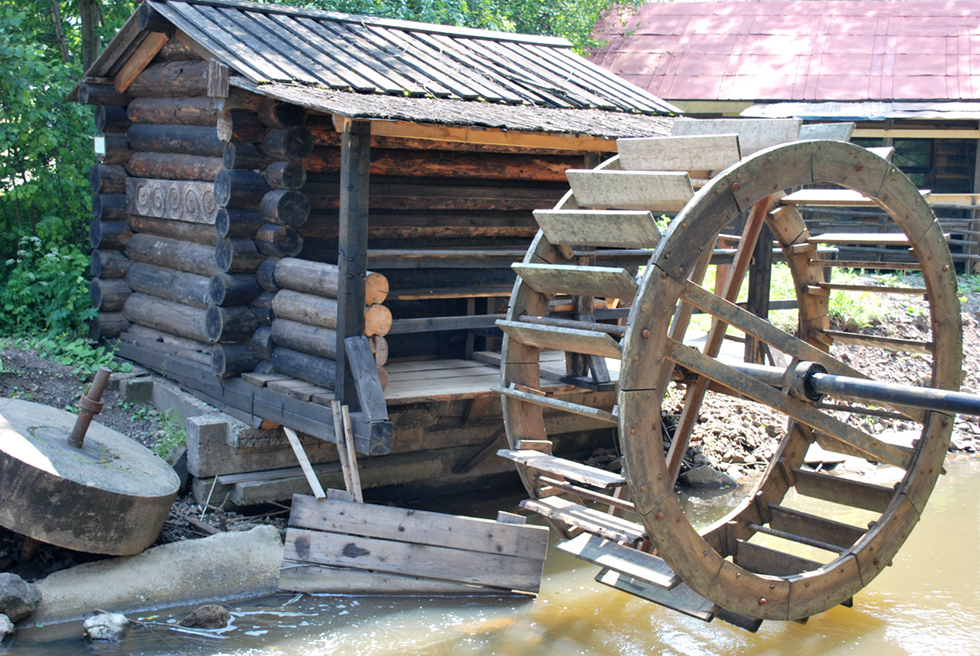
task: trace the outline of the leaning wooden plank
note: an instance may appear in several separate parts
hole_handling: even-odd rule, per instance
[[[484,553],[477,557],[470,551],[446,547],[289,528],[287,532],[283,559],[322,565],[335,566],[489,586],[511,590],[538,591],[543,567],[543,560]],[[368,507],[358,504],[358,508]]]
[[[305,476],[316,499],[326,499],[326,495],[315,473],[296,432],[291,428],[284,426],[283,429],[300,465]]]
[[[622,354],[620,346],[609,334],[551,326],[543,326],[511,321],[498,321],[497,326],[514,339],[522,343],[540,348],[561,350],[569,352],[596,355],[604,357],[620,358]]]
[[[373,596],[406,595],[471,596],[525,596],[524,593],[508,591],[500,589],[383,573],[285,562],[280,572],[278,590],[315,594],[369,594]]]
[[[345,338],[344,343],[347,357],[361,409],[368,421],[386,421],[388,417],[384,396],[378,374],[378,368],[367,337],[361,336],[353,336]]]
[[[634,297],[638,286],[632,275],[623,268],[588,266],[554,265],[544,264],[515,264],[511,267],[533,290],[546,294],[566,294],[596,297],[617,298],[631,301]]]
[[[642,525],[580,505],[559,497],[553,496],[539,499],[528,499],[521,502],[521,506],[526,509],[609,540],[626,543],[636,543],[647,538],[646,530]]]
[[[548,531],[546,527],[506,524],[484,519],[366,504],[356,506],[330,501],[319,501],[307,495],[294,495],[289,526],[386,539],[479,552],[543,560],[547,551]]]
[[[720,608],[690,588],[687,584],[683,583],[669,590],[609,569],[603,569],[595,579],[598,582],[632,594],[704,621],[710,621],[719,613]]]
[[[514,461],[522,465],[541,471],[552,473],[574,481],[602,489],[621,486],[626,483],[625,478],[619,474],[569,460],[553,456],[543,452],[526,449],[511,450],[506,448],[497,451],[498,456]]]
[[[580,207],[609,208],[647,210],[657,213],[676,213],[693,197],[694,191],[688,174],[683,172],[624,171],[620,170],[586,170],[570,169],[566,173],[576,201]]]
[[[348,405],[341,405],[341,412],[345,453],[352,482],[352,493],[355,499],[359,503],[363,503],[363,493],[353,438],[353,434],[349,409]],[[335,413],[337,406],[333,406]]]
[[[670,171],[711,171],[722,170],[739,161],[741,157],[737,134],[716,134],[664,137],[621,138],[617,140],[621,166],[625,170]]]
[[[558,244],[585,246],[635,248],[655,248],[659,242],[661,235],[652,212],[639,210],[609,210],[605,211],[587,210],[534,210],[534,216],[550,244]]]
[[[708,120],[681,119],[674,122],[672,132],[674,136],[731,134],[738,134],[742,158],[764,149],[780,144],[798,140],[802,123],[801,119],[712,119]]]
[[[681,579],[674,573],[664,560],[656,556],[609,541],[585,532],[576,537],[558,544],[556,548],[561,551],[663,588],[669,590],[681,583]]]

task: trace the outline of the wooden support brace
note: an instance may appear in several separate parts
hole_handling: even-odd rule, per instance
[[[318,480],[311,464],[295,431],[288,427],[284,426],[283,429],[296,456],[299,463],[316,499],[326,499],[326,494]]]

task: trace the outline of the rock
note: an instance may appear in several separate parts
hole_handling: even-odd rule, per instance
[[[713,469],[707,466],[701,466],[682,473],[679,477],[679,483],[693,487],[736,487],[737,483],[731,476]]]
[[[84,620],[83,625],[86,637],[93,641],[118,642],[124,633],[129,623],[128,619],[125,615],[118,613],[100,612]]]
[[[5,614],[0,614],[0,641],[8,635],[13,634],[15,630],[13,623]]]
[[[200,607],[187,616],[180,620],[177,624],[182,627],[191,628],[214,629],[223,628],[227,626],[231,617],[230,612],[223,606],[216,604],[209,604]]]
[[[37,587],[12,573],[0,573],[0,613],[4,614],[13,622],[17,622],[31,614],[41,602],[41,594]]]
[[[709,464],[708,458],[701,453],[696,453],[693,458],[694,465],[700,466],[704,466]]]

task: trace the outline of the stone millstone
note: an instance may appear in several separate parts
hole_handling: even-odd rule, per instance
[[[94,422],[90,426],[81,449],[68,446],[67,439],[77,418],[68,412],[25,401],[0,399],[0,526],[43,542],[78,551],[114,555],[131,555],[143,551],[157,539],[178,491],[179,478],[166,463],[136,441]]]

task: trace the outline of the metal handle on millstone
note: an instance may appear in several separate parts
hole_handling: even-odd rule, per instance
[[[100,367],[96,373],[92,384],[88,392],[79,398],[77,405],[80,410],[72,431],[67,440],[69,445],[78,448],[82,448],[87,431],[94,416],[100,413],[104,406],[101,400],[109,381],[110,371],[107,367]]]

